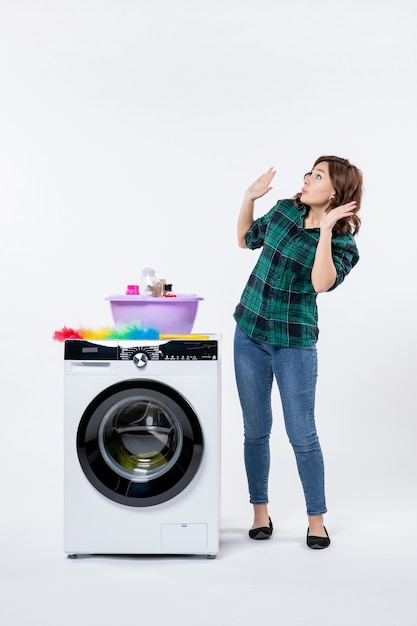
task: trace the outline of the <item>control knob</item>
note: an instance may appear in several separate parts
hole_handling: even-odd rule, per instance
[[[142,368],[146,366],[148,361],[148,356],[143,352],[137,352],[133,357],[133,361],[136,367],[138,368]]]

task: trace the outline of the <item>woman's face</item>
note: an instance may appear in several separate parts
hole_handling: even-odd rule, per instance
[[[329,205],[330,199],[336,193],[331,182],[329,172],[329,166],[327,162],[320,162],[314,167],[312,171],[307,173],[304,177],[304,183],[302,189],[300,200],[312,208],[321,209],[326,209]]]

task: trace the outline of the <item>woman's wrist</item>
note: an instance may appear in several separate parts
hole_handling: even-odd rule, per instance
[[[248,190],[246,190],[244,196],[244,200],[242,200],[246,203],[254,203],[255,199],[251,194],[252,193]]]
[[[332,238],[332,228],[328,228],[320,227],[320,238]]]

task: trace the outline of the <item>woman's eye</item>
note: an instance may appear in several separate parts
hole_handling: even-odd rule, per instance
[[[321,175],[320,174],[316,174],[316,177],[315,178],[319,180],[321,180]]]
[[[312,175],[312,172],[308,172],[304,175],[304,179]]]

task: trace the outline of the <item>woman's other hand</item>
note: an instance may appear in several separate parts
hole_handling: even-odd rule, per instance
[[[356,205],[355,201],[336,207],[330,211],[324,212],[321,218],[319,226],[322,231],[325,230],[331,231],[339,220],[354,215]]]
[[[246,199],[251,200],[255,200],[261,197],[273,188],[269,185],[276,174],[276,170],[272,167],[271,167],[263,174],[246,190],[245,195]]]

